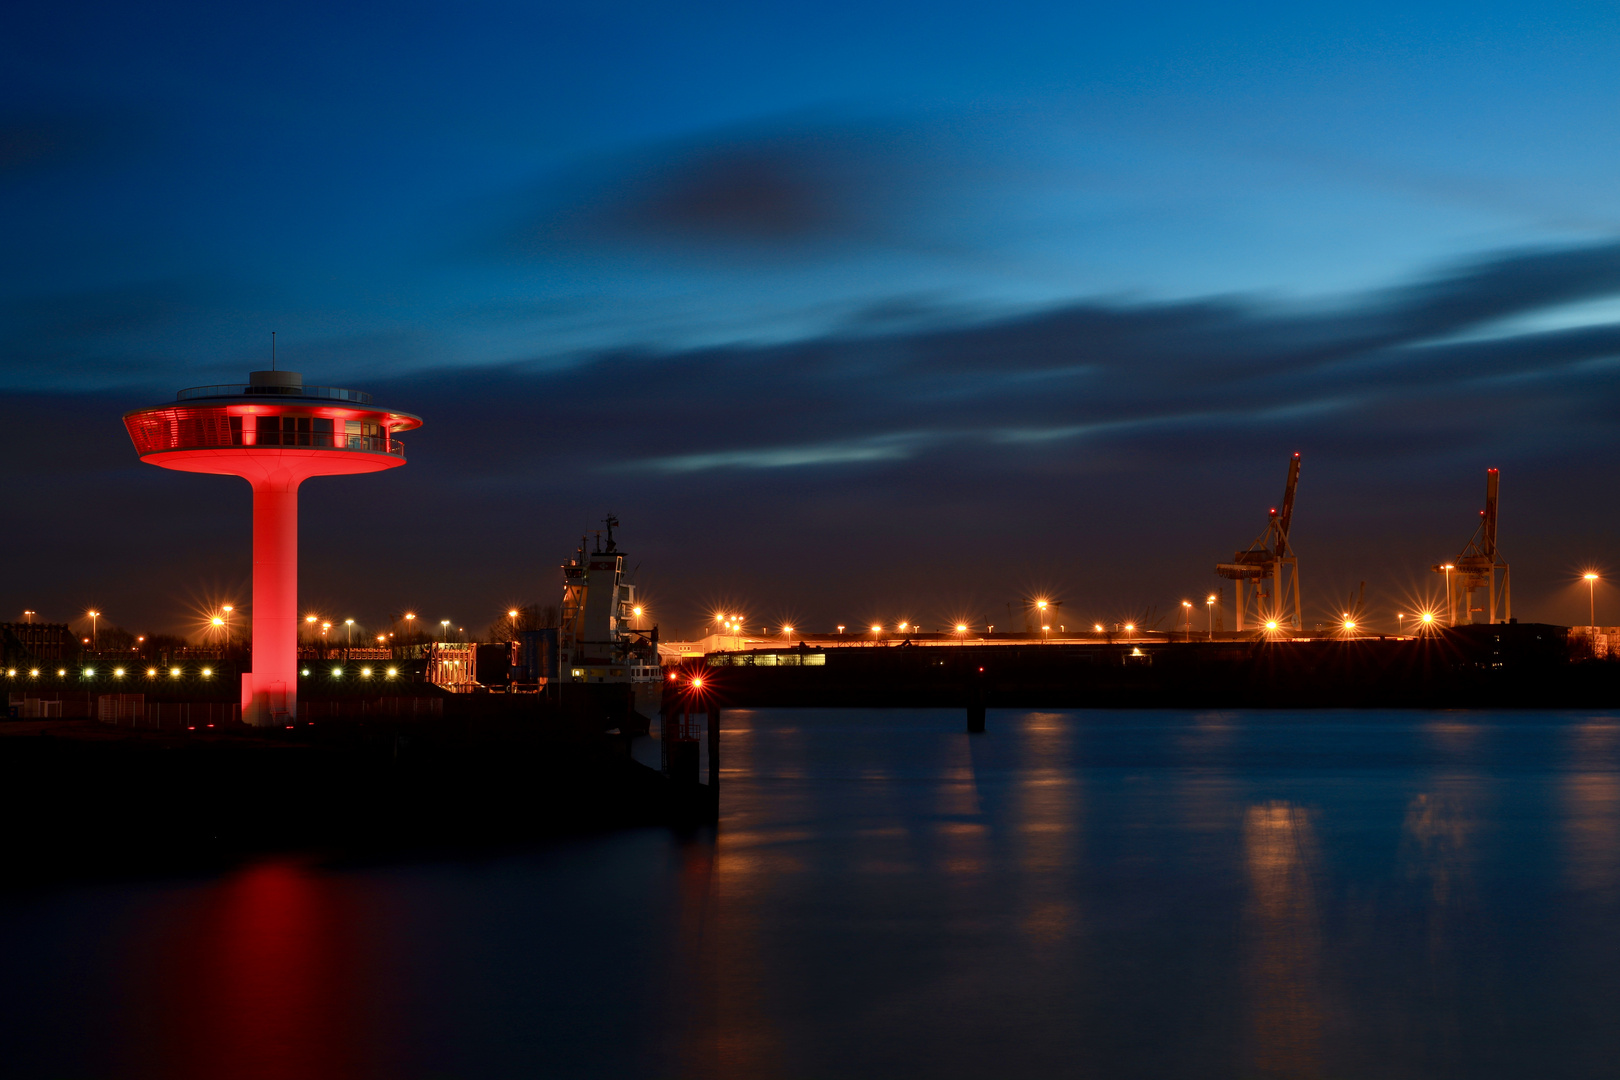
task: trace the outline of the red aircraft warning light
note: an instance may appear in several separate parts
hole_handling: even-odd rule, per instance
[[[256,725],[284,724],[297,715],[297,490],[308,477],[376,472],[405,464],[403,445],[394,435],[422,426],[419,416],[375,407],[369,394],[344,389],[304,386],[300,373],[283,371],[250,372],[248,384],[198,387],[180,391],[175,403],[134,410],[123,417],[141,460],[178,471],[237,475],[250,482],[253,491],[252,671],[242,675],[243,720]]]

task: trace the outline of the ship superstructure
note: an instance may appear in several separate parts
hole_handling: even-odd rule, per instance
[[[564,681],[595,683],[641,683],[661,687],[662,671],[658,658],[658,627],[643,628],[643,608],[637,601],[636,588],[625,571],[626,554],[618,549],[613,530],[620,522],[610,514],[605,520],[605,543],[603,533],[597,533],[593,550],[587,550],[587,540],[582,538],[576,557],[563,566],[564,587],[559,636],[559,665]]]

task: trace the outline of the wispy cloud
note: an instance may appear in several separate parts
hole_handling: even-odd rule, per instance
[[[926,441],[915,435],[892,435],[866,441],[813,445],[742,449],[650,458],[644,461],[626,463],[626,468],[649,467],[666,472],[685,473],[727,468],[758,469],[794,468],[819,465],[843,465],[868,462],[902,460]]]

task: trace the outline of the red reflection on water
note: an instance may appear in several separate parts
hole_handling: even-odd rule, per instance
[[[291,863],[258,864],[220,883],[195,909],[168,911],[156,939],[147,941],[151,966],[139,972],[147,1007],[138,1071],[145,1076],[244,1080],[350,1078],[375,1074],[378,1063],[367,1060],[366,1022],[370,1011],[359,971],[355,914],[340,885]]]

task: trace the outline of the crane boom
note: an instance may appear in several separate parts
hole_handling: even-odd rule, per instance
[[[1496,544],[1498,505],[1499,473],[1497,469],[1493,468],[1487,470],[1487,489],[1486,506],[1483,516],[1481,535],[1481,553],[1494,563],[1497,553]]]
[[[1281,510],[1274,506],[1269,510],[1266,530],[1246,549],[1235,553],[1232,561],[1216,564],[1216,575],[1234,581],[1236,629],[1243,632],[1246,620],[1253,619],[1272,632],[1289,623],[1296,630],[1302,628],[1302,605],[1297,563],[1288,534],[1291,523],[1299,474],[1301,455],[1295,452],[1290,460]],[[1245,598],[1246,586],[1250,595]]]
[[[1281,512],[1277,519],[1277,531],[1275,553],[1279,558],[1287,554],[1289,532],[1300,468],[1301,456],[1297,451],[1291,458]]]

